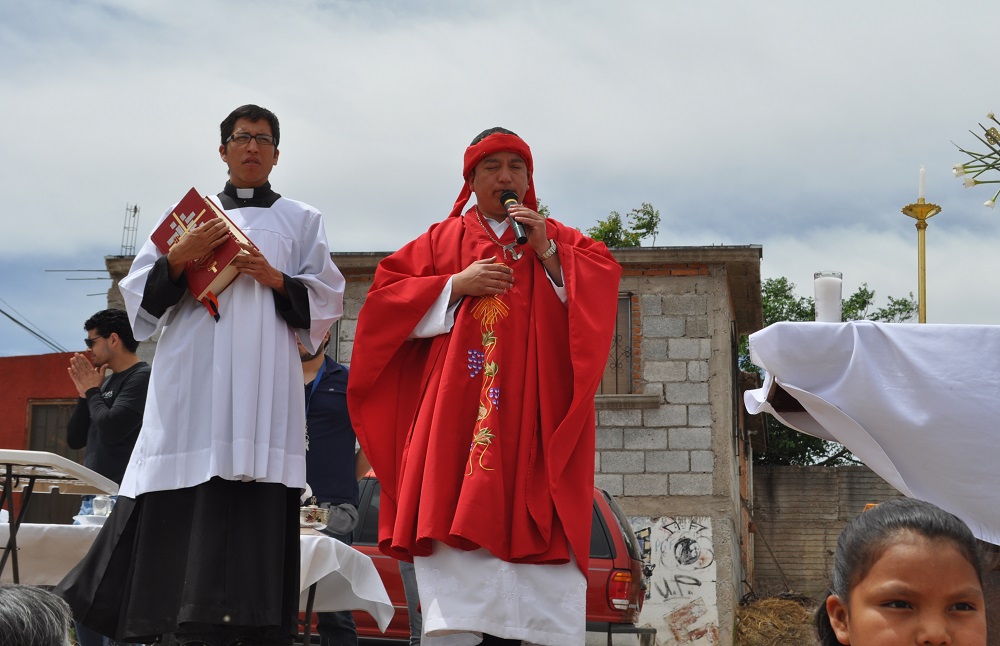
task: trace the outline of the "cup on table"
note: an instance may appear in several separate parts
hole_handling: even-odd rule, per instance
[[[97,516],[107,516],[110,514],[115,502],[111,496],[107,495],[96,495],[92,501],[93,509],[93,514]]]
[[[820,271],[814,273],[815,305],[815,322],[842,322],[842,273],[837,271]]]

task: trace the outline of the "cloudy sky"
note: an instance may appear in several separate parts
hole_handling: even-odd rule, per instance
[[[987,185],[965,190],[950,168],[964,159],[953,144],[981,148],[971,134],[998,102],[994,51],[1000,4],[993,0],[953,3],[893,0],[717,2],[551,0],[507,1],[175,0],[153,3],[136,0],[0,0],[0,152],[4,228],[0,241],[0,309],[25,318],[65,348],[82,348],[82,321],[104,305],[109,280],[92,280],[104,266],[104,257],[121,253],[127,205],[139,205],[139,244],[165,209],[191,187],[215,194],[226,178],[218,152],[218,124],[232,108],[252,101],[276,111],[282,124],[281,159],[271,178],[275,189],[324,211],[331,250],[394,250],[446,215],[461,186],[461,156],[472,136],[499,124],[525,137],[535,154],[537,195],[558,219],[585,230],[614,210],[624,213],[649,201],[662,215],[656,246],[762,244],[764,277],[786,276],[810,297],[813,270],[840,269],[848,294],[865,281],[883,299],[917,291],[916,229],[899,208],[917,199],[919,167],[926,166],[926,199],[942,206],[927,232],[928,322],[1000,324],[1000,213],[982,206],[993,194]],[[49,348],[0,315],[0,356],[46,353]]]

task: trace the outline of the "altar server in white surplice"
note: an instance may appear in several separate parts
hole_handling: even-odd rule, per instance
[[[146,641],[171,633],[179,644],[230,644],[240,640],[256,644],[290,644],[296,628],[298,592],[298,503],[305,480],[304,396],[297,340],[312,351],[320,345],[327,330],[341,316],[345,279],[331,261],[322,214],[309,205],[282,197],[272,190],[268,176],[278,160],[279,126],[274,113],[251,104],[234,110],[221,125],[220,156],[229,168],[229,182],[214,200],[254,244],[236,261],[241,275],[218,296],[218,320],[185,289],[184,266],[219,245],[226,233],[220,221],[197,226],[163,256],[148,239],[120,286],[137,340],[159,334],[142,429],[123,481],[119,501],[89,554],[58,587],[82,623],[118,639]]]

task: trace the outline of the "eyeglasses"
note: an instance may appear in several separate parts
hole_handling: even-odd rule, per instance
[[[226,143],[233,142],[236,146],[244,147],[248,145],[251,139],[255,140],[259,146],[277,146],[273,136],[264,134],[252,135],[245,133],[237,133],[230,136],[226,141]]]
[[[107,336],[99,335],[93,338],[89,337],[85,337],[84,341],[88,349],[92,349],[97,340],[101,338],[108,338]]]

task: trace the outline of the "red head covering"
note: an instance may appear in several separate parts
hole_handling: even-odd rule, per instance
[[[468,147],[465,152],[463,169],[464,185],[449,217],[456,217],[460,215],[463,208],[471,196],[472,190],[468,180],[470,175],[478,163],[487,156],[499,152],[513,152],[522,157],[526,164],[529,175],[529,181],[527,193],[520,197],[522,204],[533,210],[537,211],[538,207],[533,182],[533,162],[530,149],[523,139],[515,135],[497,133],[488,136],[477,143]]]

